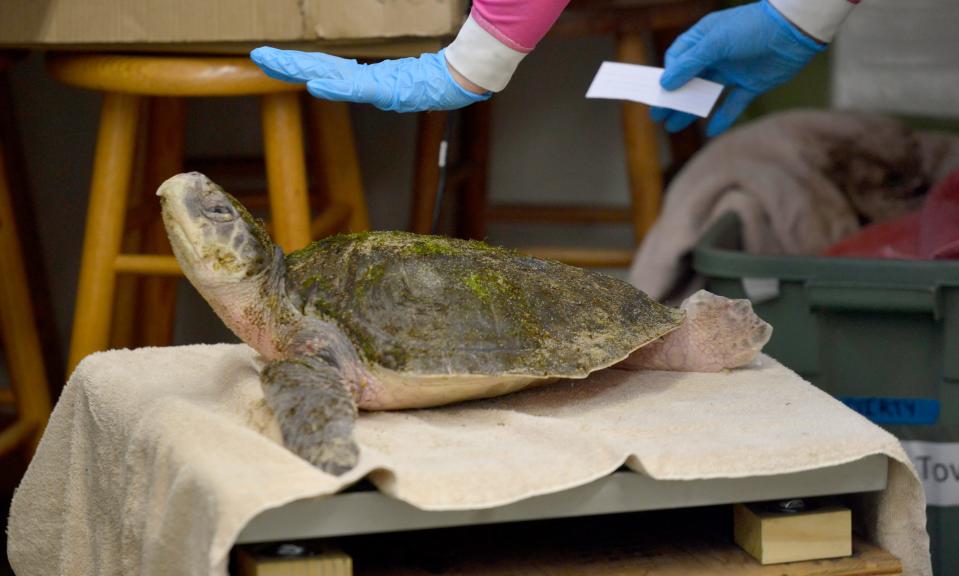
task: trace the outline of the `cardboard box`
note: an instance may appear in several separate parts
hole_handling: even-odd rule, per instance
[[[167,45],[190,43],[243,43],[332,41],[349,42],[398,37],[437,37],[455,34],[465,17],[466,0],[0,0],[0,45],[46,47],[62,45],[113,45],[117,47]]]

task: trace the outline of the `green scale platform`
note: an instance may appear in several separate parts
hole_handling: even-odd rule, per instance
[[[742,251],[742,225],[737,215],[727,214],[715,223],[694,249],[693,267],[706,281],[707,290],[729,297],[751,299],[758,314],[774,326],[774,336],[764,351],[901,439],[927,488],[929,533],[932,541],[934,569],[937,575],[959,575],[959,487],[959,261],[935,261],[879,260],[748,254]]]

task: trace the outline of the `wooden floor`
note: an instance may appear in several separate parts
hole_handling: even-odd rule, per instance
[[[352,556],[355,576],[638,576],[642,575],[685,576],[704,574],[727,576],[859,576],[902,573],[896,557],[863,542],[857,542],[852,558],[762,566],[732,543],[732,509],[727,506],[710,507],[573,519],[409,532],[336,539],[326,542]]]

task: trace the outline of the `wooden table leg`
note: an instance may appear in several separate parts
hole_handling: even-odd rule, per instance
[[[0,454],[21,444],[21,440],[26,441],[31,454],[42,432],[51,409],[47,377],[33,311],[32,301],[9,188],[2,148],[0,148],[0,326],[17,413],[17,419],[24,424],[0,432]]]
[[[369,230],[369,221],[354,133],[351,120],[349,104],[311,98],[309,105],[311,124],[312,148],[315,155],[314,162],[316,173],[324,182],[323,188],[326,192],[330,204],[337,204],[349,207],[348,230],[352,232]]]
[[[311,242],[310,217],[302,128],[302,116],[298,95],[295,91],[263,95],[261,104],[265,159],[274,239],[288,253],[303,247]]]
[[[414,233],[429,234],[432,230],[432,224],[439,178],[438,154],[449,112],[434,111],[418,114],[418,130],[415,157],[415,168],[412,188],[413,192],[412,210],[410,228]]]
[[[72,371],[82,358],[91,353],[105,348],[108,344],[115,283],[115,262],[121,243],[127,198],[133,161],[136,127],[141,97],[125,94],[105,93],[103,100],[87,216],[68,366],[68,371]]]
[[[634,238],[638,245],[656,219],[660,211],[662,191],[662,180],[656,124],[649,118],[647,106],[632,102],[622,104],[622,111],[627,165],[634,216]],[[648,64],[650,61],[642,34],[638,31],[622,31],[617,36],[617,53],[619,61],[637,64]]]
[[[173,254],[160,215],[160,206],[155,191],[164,180],[182,171],[184,147],[185,101],[181,98],[153,98],[150,108],[146,157],[147,161],[143,190],[143,202],[155,210],[155,217],[145,230],[144,251],[150,254]],[[141,315],[137,324],[139,331],[138,344],[145,346],[164,346],[172,343],[178,278],[148,277],[143,279],[138,309]]]

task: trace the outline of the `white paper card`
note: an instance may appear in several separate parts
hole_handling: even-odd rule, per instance
[[[695,78],[679,89],[667,92],[659,83],[663,68],[612,62],[602,63],[586,94],[586,98],[596,98],[626,100],[678,110],[702,117],[707,117],[723,89],[723,85],[711,81]]]

